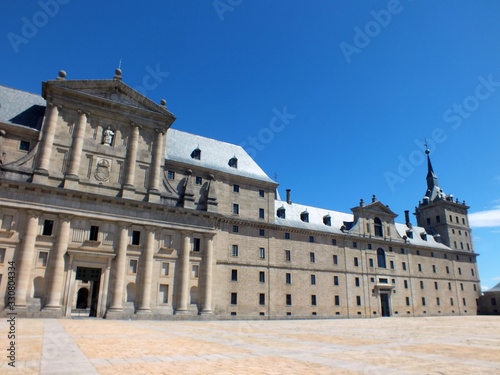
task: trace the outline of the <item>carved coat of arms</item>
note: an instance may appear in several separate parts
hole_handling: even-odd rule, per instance
[[[109,160],[105,159],[100,159],[97,163],[95,174],[95,179],[99,181],[105,182],[109,181],[111,164]]]

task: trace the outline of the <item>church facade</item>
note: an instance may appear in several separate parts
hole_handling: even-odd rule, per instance
[[[123,83],[119,69],[112,80],[68,80],[62,70],[57,79],[42,83],[42,96],[0,86],[0,312],[16,311],[19,316],[44,317],[94,316],[115,319],[231,319],[330,318],[397,316],[467,315],[477,314],[480,289],[476,259],[467,214],[469,206],[442,192],[428,157],[427,192],[415,211],[417,225],[412,225],[408,210],[402,223],[396,222],[397,215],[373,196],[370,202],[359,201],[350,214],[292,203],[289,189],[283,201],[276,192],[278,184],[269,178],[242,147],[172,129],[176,117],[167,110],[164,99],[158,105]]]

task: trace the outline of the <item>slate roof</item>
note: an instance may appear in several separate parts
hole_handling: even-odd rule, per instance
[[[173,129],[167,130],[166,159],[174,161],[215,170],[218,171],[268,182],[274,183],[248,154],[241,146],[235,145]],[[202,151],[200,161],[191,157],[192,152],[198,148]],[[232,157],[237,157],[237,168],[230,167],[228,163]]]
[[[432,234],[427,234],[426,238],[427,240],[422,239],[421,233],[425,233],[425,229],[421,227],[413,226],[412,228],[413,234],[413,238],[408,238],[407,240],[410,244],[420,246],[437,248],[438,249],[450,250],[449,247],[441,243],[436,242]],[[406,231],[410,229],[406,224],[396,223],[395,224],[396,229],[401,237],[406,236]]]
[[[494,287],[487,290],[482,293],[500,292],[500,283],[498,283],[498,284],[494,286]]]
[[[39,95],[34,94],[0,85],[0,122],[18,126],[31,128],[36,130],[40,130],[46,106],[46,101]]]
[[[353,221],[353,215],[336,211],[324,209],[293,203],[289,204],[285,201],[275,200],[275,208],[274,212],[275,218],[275,223],[282,226],[319,231],[335,234],[340,234],[344,233],[339,229],[344,225],[344,221],[351,222]],[[280,207],[284,207],[286,211],[285,220],[276,216],[277,211]],[[301,219],[301,212],[307,211],[309,215],[309,222],[303,222]],[[331,220],[331,226],[328,226],[323,223],[323,217],[330,214]]]

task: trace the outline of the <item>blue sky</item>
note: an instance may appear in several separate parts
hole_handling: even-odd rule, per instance
[[[121,59],[124,82],[157,102],[164,98],[168,107],[177,117],[174,128],[244,146],[270,177],[277,175],[281,194],[290,187],[294,202],[347,212],[358,204],[360,197],[368,202],[373,194],[400,216],[397,220],[404,221],[404,209],[412,212],[426,191],[426,168],[422,146],[424,139],[429,141],[433,165],[442,189],[470,205],[470,215],[482,286],[491,287],[500,282],[500,68],[500,2],[494,0],[474,1],[391,0],[383,1],[319,0],[312,2],[230,0],[177,2],[167,1],[113,1],[43,0],[39,2],[2,2],[0,8],[3,19],[0,25],[1,84],[35,93],[41,93],[41,81],[56,78],[60,69],[67,70],[67,79],[111,79]]]

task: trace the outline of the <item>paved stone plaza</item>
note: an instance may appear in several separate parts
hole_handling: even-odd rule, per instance
[[[1,358],[0,373],[39,374],[289,374],[382,374],[386,375],[423,374],[500,374],[500,317],[479,317],[466,317],[390,318],[335,320],[241,321],[115,321],[96,319],[61,319],[22,319],[16,323],[16,369],[9,368],[5,354]],[[7,347],[8,323],[4,319],[0,324],[1,341]]]

